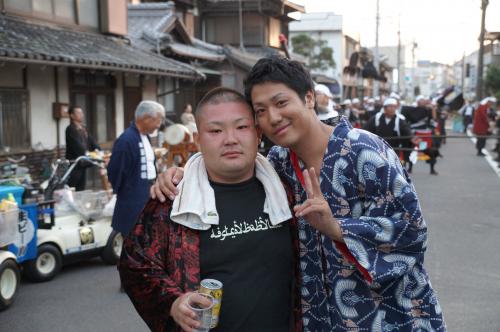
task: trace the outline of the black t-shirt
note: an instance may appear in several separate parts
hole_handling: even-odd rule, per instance
[[[268,215],[263,212],[265,193],[263,186],[256,178],[237,184],[221,184],[210,182],[215,194],[216,206],[219,216],[219,225],[213,225],[210,230],[200,232],[200,271],[202,279],[212,278],[223,282],[223,293],[218,327],[210,331],[278,331],[289,332],[292,305],[291,295],[293,272],[293,250],[289,222],[287,221],[275,226],[270,223]]]

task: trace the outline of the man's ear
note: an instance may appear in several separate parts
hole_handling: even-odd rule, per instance
[[[315,95],[313,91],[311,90],[307,92],[306,91],[305,98],[305,103],[306,107],[310,109],[314,109],[315,101]]]

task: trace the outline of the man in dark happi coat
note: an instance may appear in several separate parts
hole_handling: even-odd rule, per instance
[[[408,162],[409,150],[403,150],[411,148],[413,144],[411,140],[412,132],[404,117],[397,112],[398,103],[396,99],[392,98],[387,98],[384,102],[384,109],[369,119],[364,128],[365,129],[387,140],[387,141],[396,152],[402,161]],[[396,137],[405,137],[399,139]]]
[[[401,113],[405,118],[411,129],[415,133],[421,130],[427,130],[429,135],[434,135],[437,126],[435,110],[432,109],[429,104],[429,100],[422,96],[417,96],[417,107],[406,106],[402,108]],[[426,161],[430,164],[430,174],[435,175],[439,174],[435,169],[436,159],[440,154],[437,146],[438,144],[438,140],[426,138],[427,141],[432,142],[431,146],[427,146],[427,148],[422,152],[430,158]],[[411,172],[412,168],[412,164],[410,162],[408,171]]]

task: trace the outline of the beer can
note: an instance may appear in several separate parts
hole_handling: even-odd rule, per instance
[[[198,292],[211,295],[215,299],[215,303],[212,309],[212,315],[211,328],[215,328],[217,326],[219,319],[223,289],[223,285],[220,281],[213,279],[203,279],[200,283],[200,288]]]

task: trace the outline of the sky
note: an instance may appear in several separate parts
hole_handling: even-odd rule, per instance
[[[478,49],[478,39],[480,30],[481,12],[481,0],[379,0],[380,25],[379,30],[379,46],[396,46],[398,42],[397,34],[399,22],[402,44],[407,47],[407,52],[411,52],[411,46],[414,40],[418,46],[415,52],[416,60],[427,60],[450,64],[460,60],[463,54],[467,55]],[[344,28],[347,32],[359,33],[362,46],[371,47],[375,45],[376,27],[376,0],[292,0],[292,2],[305,6],[306,12],[332,12],[343,16]],[[489,0],[486,17],[486,31],[500,31],[500,0]]]

